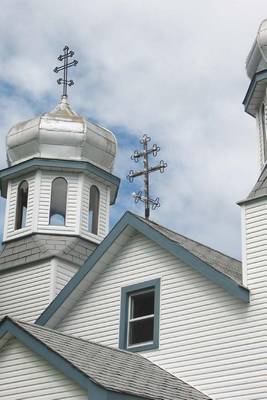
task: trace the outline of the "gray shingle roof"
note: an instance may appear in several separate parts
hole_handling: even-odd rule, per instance
[[[149,221],[139,216],[137,218],[141,219],[148,224],[171,240],[183,247],[197,257],[215,269],[230,277],[240,284],[242,284],[242,263],[235,259],[220,252],[200,243],[186,237],[170,230],[154,222],[149,220]]]
[[[267,164],[264,169],[258,179],[255,185],[250,193],[244,202],[247,201],[255,199],[259,197],[266,196],[267,194]],[[238,203],[241,204],[242,202]]]
[[[63,236],[43,234],[33,234],[26,237],[17,239],[4,243],[2,248],[0,248],[0,271],[8,268],[22,265],[44,259],[50,258],[56,256],[78,265],[82,265],[95,248],[95,245],[88,241],[79,237]]]
[[[52,350],[68,361],[79,370],[85,374],[94,382],[108,390],[142,397],[157,400],[208,400],[209,398],[194,388],[138,354],[123,351],[71,336],[63,334],[57,331],[20,321],[13,321],[18,325]]]

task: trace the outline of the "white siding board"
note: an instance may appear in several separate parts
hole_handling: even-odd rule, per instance
[[[161,277],[160,349],[141,353],[146,357],[197,388],[217,400],[243,399],[248,400],[267,398],[266,384],[262,383],[262,373],[265,355],[263,351],[265,344],[263,339],[266,334],[266,310],[267,306],[266,289],[266,264],[261,255],[253,257],[249,260],[248,283],[252,293],[252,300],[250,305],[242,302],[230,295],[223,289],[205,278],[151,241],[137,233],[119,253],[59,325],[58,329],[65,333],[75,335],[116,347],[118,346],[121,287]]]
[[[87,393],[75,383],[70,380],[39,356],[13,338],[0,353],[0,398],[7,400],[35,400],[39,399],[50,400],[62,400],[68,399],[83,400],[88,399]]]
[[[51,266],[49,262],[38,265],[32,266],[22,267],[6,271],[0,275],[0,316],[7,315],[33,322],[47,306],[50,301],[51,268]]]
[[[78,270],[78,268],[66,262],[57,259],[55,260],[56,276],[56,280],[55,295],[57,295],[63,288]]]

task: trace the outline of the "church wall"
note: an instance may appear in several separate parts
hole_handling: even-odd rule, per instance
[[[60,331],[111,346],[118,347],[121,287],[158,278],[161,278],[160,321],[160,349],[141,353],[147,358],[209,395],[215,400],[232,400],[253,400],[267,398],[266,385],[262,377],[265,363],[263,348],[264,337],[266,330],[266,318],[267,299],[265,287],[266,283],[260,280],[266,275],[262,268],[249,271],[249,285],[252,295],[250,305],[244,303],[181,262],[175,257],[138,233],[119,253],[72,310],[58,326]]]
[[[39,399],[50,400],[72,399],[79,400],[87,400],[88,396],[85,391],[58,371],[38,355],[30,350],[15,339],[12,339],[7,345],[0,353],[0,399],[11,400],[35,400]]]
[[[55,297],[63,288],[78,270],[78,267],[75,266],[61,260],[55,259],[54,262],[56,272],[55,273],[55,292],[53,297]]]
[[[9,181],[8,186],[7,197],[6,212],[5,221],[4,234],[3,239],[4,241],[20,237],[21,236],[32,232],[32,226],[34,206],[35,196],[36,192],[35,181],[35,175],[26,175],[28,176],[11,181]],[[16,207],[17,201],[17,193],[19,184],[24,180],[27,181],[29,186],[28,199],[28,207],[27,212],[26,225],[23,229],[15,230]]]
[[[38,265],[29,267],[29,266],[8,270],[0,274],[0,316],[8,315],[17,318],[30,322],[33,322],[47,306],[52,299],[51,296],[51,262],[43,262]]]

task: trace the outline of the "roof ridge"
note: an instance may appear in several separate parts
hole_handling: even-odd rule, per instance
[[[213,248],[208,245],[204,244],[189,237],[179,233],[154,221],[150,220],[147,221],[146,219],[136,214],[132,213],[134,215],[138,218],[142,220],[144,222],[149,224],[150,223],[159,227],[160,228],[166,229],[168,231],[176,235],[178,235],[197,244],[201,246],[203,246],[211,250],[224,256],[240,263],[242,262],[236,258],[233,257],[226,254],[219,250]],[[172,240],[171,238],[168,239]]]

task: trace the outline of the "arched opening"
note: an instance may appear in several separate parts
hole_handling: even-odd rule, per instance
[[[264,162],[266,162],[267,160],[267,150],[266,133],[266,125],[265,110],[265,106],[266,105],[262,104],[261,111],[261,118],[262,136],[263,144]]]
[[[65,226],[66,215],[67,193],[67,187],[68,185],[66,180],[62,177],[58,177],[52,181],[51,192],[50,213],[49,220],[49,225]]]
[[[91,186],[90,190],[89,203],[88,224],[88,231],[96,235],[97,235],[98,231],[99,208],[99,202],[100,196],[99,189],[95,186]]]
[[[15,226],[15,230],[17,230],[25,227],[26,225],[27,210],[28,202],[28,182],[24,180],[19,184],[17,194],[16,215]]]

